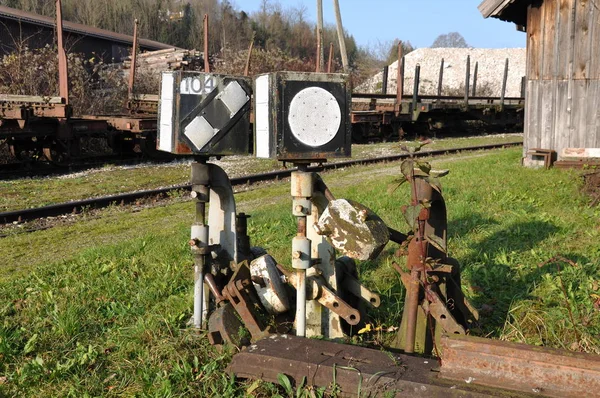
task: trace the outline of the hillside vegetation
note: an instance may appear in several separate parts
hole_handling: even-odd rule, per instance
[[[207,13],[210,23],[209,52],[226,61],[241,58],[240,53],[246,51],[253,37],[260,64],[265,52],[276,58],[281,58],[299,70],[314,70],[316,55],[316,24],[308,19],[308,8],[303,5],[284,7],[276,0],[264,0],[259,11],[251,13],[245,11],[228,0],[192,0],[184,2],[179,0],[140,0],[136,1],[114,0],[97,1],[87,0],[63,0],[63,19],[124,34],[133,35],[134,19],[138,18],[140,37],[155,40],[183,48],[203,48],[203,17]],[[349,61],[354,71],[359,70],[372,73],[372,68],[383,66],[393,43],[380,43],[377,50],[358,47],[353,36],[346,31],[345,38]],[[7,6],[52,17],[55,15],[54,1],[0,0],[0,5]],[[334,44],[336,60],[340,58],[335,26],[327,25],[324,29],[324,46],[328,47],[330,42]],[[267,59],[263,62],[266,68],[275,61]],[[265,72],[256,69],[255,73]]]

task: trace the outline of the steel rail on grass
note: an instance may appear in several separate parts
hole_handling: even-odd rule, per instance
[[[79,213],[87,209],[96,209],[115,205],[121,205],[134,202],[140,199],[164,195],[179,190],[191,190],[191,184],[184,184],[174,186],[99,197],[57,204],[41,207],[4,212],[0,212],[0,223],[20,222],[48,217]],[[346,167],[396,161],[408,158],[409,154],[399,154],[380,157],[350,160],[332,163],[326,163],[315,166],[308,167],[308,171],[324,171]],[[416,152],[413,156],[422,158],[469,151],[498,149],[509,147],[521,146],[523,142],[510,142],[506,143],[492,144]],[[232,186],[248,185],[260,182],[274,181],[289,177],[295,168],[275,171],[231,178]]]
[[[33,163],[24,169],[24,163],[12,163],[0,164],[0,180],[12,180],[20,178],[62,175],[69,173],[84,171],[94,167],[102,167],[107,165],[112,166],[134,165],[152,162],[156,164],[160,164],[173,161],[174,158],[155,159],[141,158],[138,154],[128,155],[103,155],[93,156],[86,158],[80,162],[75,162],[69,165],[61,166],[57,166],[51,163]]]

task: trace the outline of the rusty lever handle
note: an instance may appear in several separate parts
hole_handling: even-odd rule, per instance
[[[317,276],[308,276],[306,281],[307,291],[307,299],[315,299],[324,306],[340,316],[350,325],[357,325],[360,321],[360,315],[359,311],[352,307],[326,286],[322,279]],[[297,284],[297,274],[287,271],[284,267],[277,263],[277,267],[285,276],[287,281],[296,289]]]

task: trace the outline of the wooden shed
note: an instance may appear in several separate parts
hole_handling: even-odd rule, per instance
[[[485,0],[478,7],[484,17],[492,17],[515,23],[517,28],[527,31],[527,80],[524,135],[524,164],[529,165],[533,163],[529,151],[534,148],[550,149],[556,151],[559,157],[565,148],[600,148],[600,0]]]
[[[40,15],[0,5],[0,56],[14,52],[21,40],[30,48],[39,48],[55,44],[55,19],[50,17]],[[133,36],[126,35],[63,20],[63,31],[65,35],[65,46],[69,52],[86,54],[87,59],[95,55],[101,57],[105,63],[120,62],[129,55],[133,42]],[[146,39],[139,39],[139,47],[141,51],[152,51],[172,48],[174,46]]]

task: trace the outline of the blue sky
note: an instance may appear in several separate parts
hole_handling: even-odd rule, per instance
[[[410,41],[414,47],[429,47],[438,35],[456,31],[462,34],[470,46],[486,48],[525,47],[526,33],[516,31],[515,25],[494,19],[484,19],[477,8],[482,0],[339,0],[344,28],[353,35],[359,45],[366,45],[389,41],[397,38]],[[278,0],[283,8],[306,6],[308,19],[316,22],[316,0]],[[262,0],[234,0],[233,3],[241,10],[252,12],[259,10]],[[333,10],[333,0],[323,0],[325,23],[335,23],[335,16]]]

